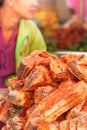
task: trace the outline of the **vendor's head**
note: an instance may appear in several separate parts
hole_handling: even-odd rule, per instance
[[[3,8],[5,12],[6,10],[4,9],[7,9],[11,11],[16,15],[20,17],[20,18],[31,19],[33,18],[34,14],[38,8],[38,4],[37,0],[0,0],[0,9],[2,9]]]

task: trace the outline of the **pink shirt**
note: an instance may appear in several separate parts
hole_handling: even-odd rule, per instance
[[[80,0],[66,0],[66,2],[67,6],[75,11],[75,13],[79,15],[80,11]],[[87,0],[83,0],[84,4],[84,20],[87,21]]]
[[[16,28],[12,37],[8,44],[5,43],[5,40],[3,36],[2,31],[1,24],[0,27],[0,89],[2,86],[2,88],[6,87],[4,83],[4,79],[8,76],[15,73],[15,47],[17,35],[17,32],[18,28]]]

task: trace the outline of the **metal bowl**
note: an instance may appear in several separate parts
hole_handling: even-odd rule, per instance
[[[63,55],[70,54],[70,53],[78,55],[85,55],[87,58],[87,52],[81,52],[69,51],[56,51],[56,55],[57,53],[58,57],[61,57]]]

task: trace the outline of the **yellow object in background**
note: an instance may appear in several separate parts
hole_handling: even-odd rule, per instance
[[[59,21],[57,13],[55,9],[56,8],[50,7],[43,7],[39,9],[35,15],[35,19],[39,21],[38,22],[42,25],[41,28],[44,36],[45,35],[51,36],[55,30],[55,29],[59,27]]]

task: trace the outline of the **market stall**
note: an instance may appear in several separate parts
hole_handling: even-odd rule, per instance
[[[56,51],[73,51],[86,52],[87,50],[87,31],[83,23],[85,21],[83,20],[84,14],[84,1],[81,0],[80,7],[80,11],[79,16],[81,20],[78,19],[77,16],[71,19],[71,15],[69,10],[65,2],[65,0],[58,1],[54,0],[56,1],[50,0],[52,1],[47,0],[49,1],[38,1],[41,3],[41,7],[39,11],[37,12],[36,17],[39,22],[39,23],[37,22],[38,25],[41,31],[42,32],[47,44],[47,51],[52,53]],[[62,8],[61,6],[62,4]]]

